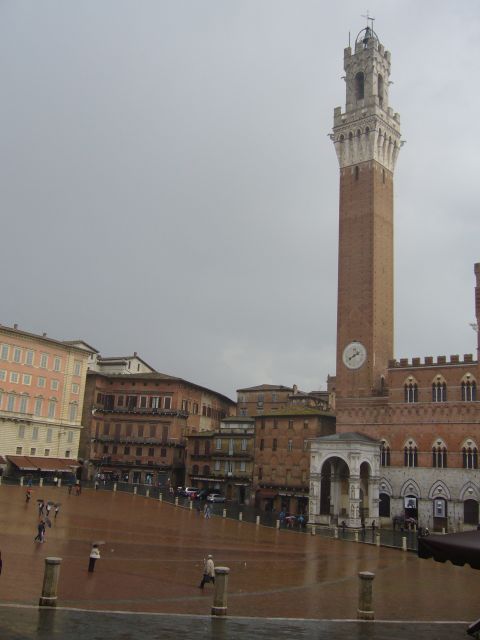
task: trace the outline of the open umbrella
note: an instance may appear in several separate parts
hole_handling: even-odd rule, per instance
[[[469,531],[467,532],[443,535],[432,535],[424,537],[420,537],[418,541],[418,556],[421,558],[429,558],[433,557],[436,561],[444,563],[448,560],[456,565],[461,566],[468,564],[475,569],[480,569],[480,531]]]
[[[418,539],[418,556],[425,559],[432,558],[439,562],[451,561],[454,565],[461,566],[468,564],[475,569],[480,569],[480,531],[470,531],[454,534],[425,536]],[[480,618],[467,627],[467,633],[472,636],[479,637],[480,629]]]

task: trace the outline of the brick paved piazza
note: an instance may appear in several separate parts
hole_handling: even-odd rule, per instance
[[[228,611],[230,616],[253,616],[278,618],[355,619],[357,600],[357,571],[366,569],[375,573],[374,594],[376,620],[472,621],[480,615],[479,585],[480,573],[469,568],[420,560],[412,553],[256,526],[249,523],[217,518],[206,520],[195,512],[143,497],[103,491],[84,490],[80,497],[68,494],[65,488],[34,488],[31,504],[24,503],[24,488],[1,485],[0,490],[1,546],[4,569],[0,579],[0,603],[37,605],[41,589],[45,556],[62,557],[58,606],[88,609],[209,615],[213,590],[208,584],[203,592],[198,589],[204,556],[211,551],[217,564],[230,566]],[[61,512],[48,533],[45,544],[33,543],[38,518],[36,501],[38,497],[61,502]],[[106,540],[94,574],[86,574],[91,540]]]

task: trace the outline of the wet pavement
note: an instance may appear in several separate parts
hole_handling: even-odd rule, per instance
[[[26,505],[24,488],[1,485],[0,490],[0,545],[4,568],[0,580],[0,604],[36,605],[41,592],[45,556],[62,557],[58,606],[93,610],[205,615],[196,622],[189,618],[142,616],[141,630],[133,615],[132,630],[124,633],[141,634],[147,625],[171,624],[208,624],[213,590],[208,584],[203,592],[198,589],[205,555],[213,553],[216,564],[230,567],[228,607],[229,616],[277,618],[322,619],[322,622],[287,622],[310,630],[312,636],[296,630],[296,637],[326,638],[331,619],[355,619],[358,593],[358,571],[374,571],[374,607],[377,620],[404,621],[471,621],[480,616],[480,574],[470,568],[419,560],[413,553],[274,529],[217,517],[207,520],[193,511],[148,498],[104,491],[84,490],[80,497],[69,495],[64,487],[34,488],[32,501]],[[47,533],[45,544],[33,543],[38,520],[37,497],[61,502],[60,514]],[[374,624],[346,622],[341,624],[349,638],[405,637],[399,623],[388,625],[388,635],[381,635],[384,622]],[[93,620],[92,625],[103,625],[106,615],[56,611],[55,618],[59,625],[65,617]],[[90,544],[95,540],[105,541],[94,574],[87,573]],[[242,637],[242,626],[257,622],[237,622],[228,620],[229,638]],[[20,623],[35,625],[36,609],[21,609]],[[15,610],[2,608],[0,612],[1,625],[15,616]],[[423,630],[421,636],[409,633],[408,637],[452,638],[456,635],[428,635]],[[17,635],[12,631],[1,633],[0,638],[36,637]],[[264,621],[259,625],[266,629],[271,624],[285,627],[286,623]],[[142,635],[118,635],[119,638],[142,638]],[[464,636],[465,624],[454,626]],[[333,637],[342,638],[339,626]],[[120,625],[127,625],[125,615]]]
[[[39,640],[64,640],[68,638],[87,638],[91,640],[176,640],[182,636],[190,640],[250,640],[253,636],[257,640],[277,639],[340,640],[402,640],[406,638],[420,638],[424,640],[459,640],[465,638],[465,624],[363,622],[353,621],[316,621],[308,620],[241,618],[218,619],[202,616],[193,616],[91,612],[58,610],[18,609],[0,607],[0,637],[4,640],[25,640],[33,637]]]

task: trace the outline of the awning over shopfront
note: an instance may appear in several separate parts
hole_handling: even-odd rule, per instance
[[[7,460],[19,470],[27,472],[33,472],[40,471],[45,472],[68,473],[73,473],[80,466],[76,460],[71,459],[44,457],[14,456],[7,456]]]
[[[444,563],[448,560],[455,565],[461,566],[468,564],[475,569],[480,569],[480,531],[470,531],[466,532],[443,535],[433,535],[419,538],[418,543],[418,557],[427,559],[433,557],[436,561]]]
[[[277,497],[275,496],[279,495],[277,490],[273,489],[261,489],[257,491],[257,495],[261,498],[267,499]]]

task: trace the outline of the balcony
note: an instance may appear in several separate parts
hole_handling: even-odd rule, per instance
[[[136,407],[132,408],[118,407],[114,407],[106,408],[95,404],[93,408],[94,413],[126,415],[151,416],[156,416],[181,417],[186,419],[190,415],[189,412],[182,410],[154,408],[144,408]]]
[[[241,452],[235,452],[214,451],[211,455],[212,460],[236,460],[249,461],[253,460],[253,455],[250,453],[245,451]]]
[[[122,435],[118,436],[104,435],[99,435],[92,438],[92,442],[105,443],[110,443],[137,446],[150,446],[173,447],[185,448],[185,442],[172,439],[164,440],[156,438],[146,438]]]

